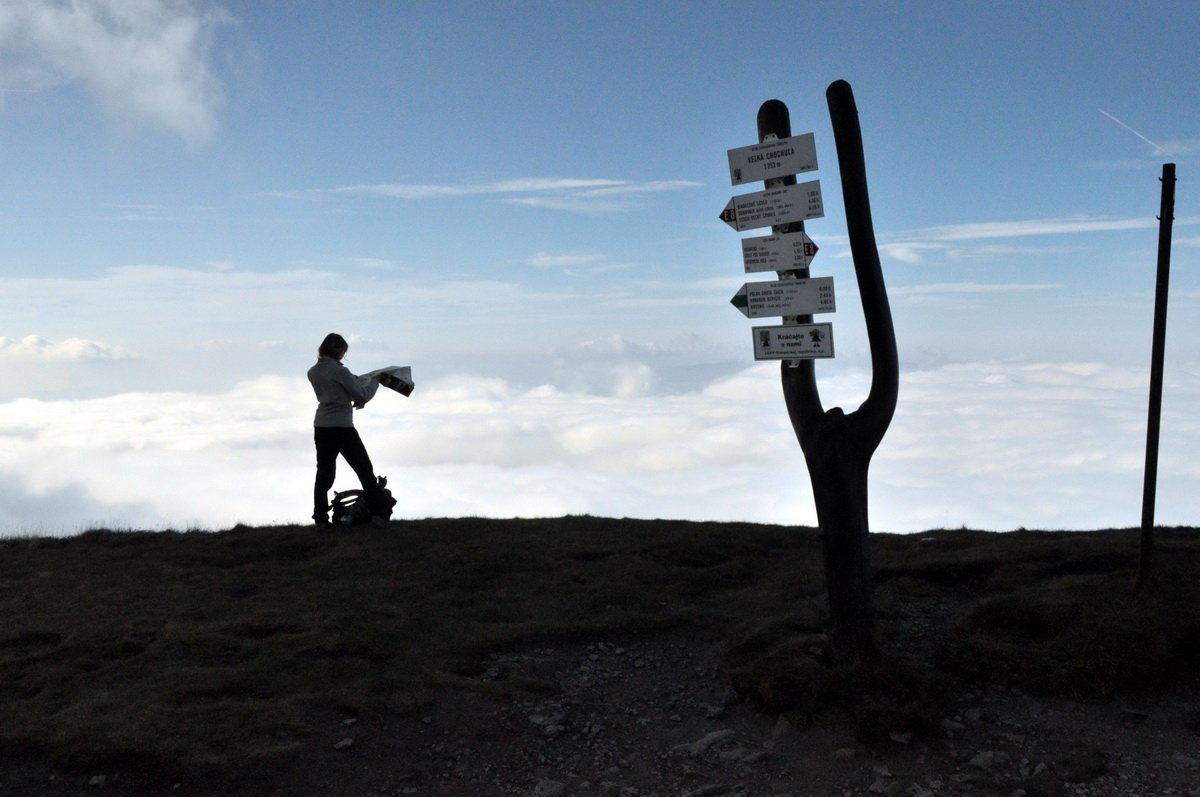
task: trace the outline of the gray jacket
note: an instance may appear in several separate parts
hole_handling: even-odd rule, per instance
[[[374,397],[380,383],[373,379],[364,387],[359,384],[358,379],[337,359],[322,356],[315,365],[308,370],[307,375],[319,403],[315,414],[314,423],[315,427],[353,427],[353,408],[361,408]]]

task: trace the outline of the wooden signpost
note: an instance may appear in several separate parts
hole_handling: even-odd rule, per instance
[[[753,328],[755,359],[782,359],[781,380],[787,411],[807,464],[822,537],[830,614],[830,651],[835,662],[845,664],[875,657],[868,549],[867,478],[868,464],[894,414],[898,390],[898,361],[894,331],[871,220],[857,110],[849,84],[837,80],[826,92],[838,157],[850,245],[870,346],[872,374],[870,393],[859,409],[846,414],[840,407],[824,410],[815,380],[814,359],[834,356],[831,324],[811,324],[811,313],[834,310],[832,284],[814,296],[809,286],[823,284],[809,276],[809,265],[818,248],[804,233],[803,221],[823,215],[819,182],[796,185],[795,173],[816,169],[816,153],[808,151],[809,135],[792,137],[787,107],[778,100],[765,101],[758,111],[759,145],[728,150],[731,182],[736,185],[763,178],[766,190],[732,198],[720,218],[738,231],[772,225],[772,235],[742,240],[745,272],[778,271],[778,282],[746,283],[731,302],[748,317],[782,315],[782,326]]]
[[[735,186],[763,179],[765,190],[732,196],[719,217],[738,232],[771,225],[773,234],[742,239],[743,264],[746,273],[777,272],[779,281],[745,283],[730,302],[749,318],[780,316],[784,323],[778,327],[754,327],[752,331],[755,360],[777,359],[793,364],[805,359],[834,357],[832,324],[800,324],[800,318],[835,310],[832,278],[807,279],[808,267],[819,248],[803,230],[803,222],[825,215],[819,180],[797,184],[795,174],[818,169],[814,133],[797,136],[770,134],[757,144],[727,150],[731,184]]]

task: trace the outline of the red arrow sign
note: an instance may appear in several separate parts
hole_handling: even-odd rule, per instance
[[[742,239],[742,250],[745,272],[784,271],[807,268],[819,248],[804,232],[746,238]]]
[[[739,232],[756,228],[778,225],[820,217],[824,215],[819,180],[794,185],[780,186],[757,192],[731,197],[719,217]]]

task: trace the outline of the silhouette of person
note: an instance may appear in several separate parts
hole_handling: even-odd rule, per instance
[[[314,418],[314,436],[316,452],[316,469],[313,519],[318,528],[329,526],[329,509],[328,494],[335,480],[337,456],[341,455],[357,475],[373,517],[386,520],[390,516],[391,508],[375,476],[369,455],[353,423],[353,410],[363,408],[375,395],[380,384],[379,379],[373,379],[363,388],[358,379],[341,362],[348,350],[348,343],[340,334],[329,333],[318,349],[319,359],[306,373],[319,403]]]

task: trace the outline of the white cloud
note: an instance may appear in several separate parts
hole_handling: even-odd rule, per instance
[[[543,387],[522,390],[503,380],[463,375],[420,383],[409,400],[385,392],[355,420],[381,473],[388,475],[400,501],[399,516],[543,516],[571,513],[813,524],[815,518],[808,476],[784,408],[776,367],[756,365],[698,391],[659,396],[617,389],[602,395]],[[945,366],[903,375],[897,414],[871,466],[871,525],[878,531],[909,531],[965,525],[988,528],[1088,528],[1137,524],[1140,511],[1146,377],[1139,370],[1096,363],[986,362]],[[0,521],[8,531],[70,531],[94,520],[124,527],[224,527],[237,523],[304,522],[308,517],[312,474],[310,389],[303,379],[262,377],[221,393],[130,393],[82,402],[12,401],[0,405],[0,476],[9,487],[0,496]],[[1200,398],[1200,370],[1172,374],[1165,395],[1157,519],[1164,525],[1195,523],[1200,505],[1194,486],[1200,470],[1192,455],[1200,436],[1192,408]],[[844,371],[818,378],[822,396],[866,396],[869,375]],[[354,487],[354,477],[343,466],[337,489]],[[648,365],[635,378],[653,375]]]
[[[408,200],[425,200],[461,196],[494,194],[560,192],[623,185],[625,181],[604,179],[570,178],[516,178],[507,180],[488,183],[451,185],[447,184],[401,184],[393,183],[344,186],[331,189],[330,193],[356,193]]]
[[[995,283],[953,282],[951,283],[935,283],[894,287],[889,292],[894,295],[916,299],[933,297],[990,294],[1026,293],[1059,289],[1063,286],[1049,283]]]
[[[0,336],[0,359],[19,359],[52,362],[106,361],[131,359],[132,355],[121,348],[94,341],[77,338],[69,338],[58,341],[51,341],[38,335],[29,335],[17,340]]]
[[[528,259],[529,264],[535,268],[542,269],[551,269],[555,268],[568,269],[593,265],[603,261],[605,256],[596,254],[552,254],[540,252]]]
[[[524,382],[546,379],[547,349],[571,346],[577,340],[580,315],[597,312],[595,296],[582,298],[574,291],[464,275],[425,274],[401,269],[362,268],[342,262],[339,267],[269,271],[207,268],[190,269],[149,265],[117,267],[84,277],[0,277],[0,334],[17,340],[33,331],[54,342],[74,338],[104,342],[109,348],[138,353],[117,374],[37,367],[29,357],[13,363],[0,387],[0,400],[22,396],[79,397],[138,389],[216,389],[262,373],[301,372],[308,354],[327,332],[358,333],[374,342],[370,351],[379,366],[399,361],[442,373],[469,367],[511,375],[514,359],[525,372]],[[289,342],[292,352],[258,345],[262,341]],[[350,356],[365,363],[368,349],[356,344]]]
[[[898,242],[894,243],[883,243],[878,245],[879,254],[883,258],[888,258],[909,264],[918,264],[924,260],[924,253],[929,250],[945,250],[944,245],[915,242]]]
[[[583,341],[575,347],[578,351],[583,352],[609,354],[624,354],[628,353],[657,354],[661,352],[662,347],[655,344],[643,344],[632,341],[620,334],[611,334]]]
[[[8,0],[0,8],[0,79],[16,87],[41,89],[65,83],[81,83],[116,124],[134,123],[163,127],[192,144],[204,143],[216,129],[216,111],[221,102],[221,91],[208,59],[214,31],[232,20],[219,6],[201,7],[190,0],[76,0],[70,3],[41,0]]]
[[[128,327],[123,318],[138,317],[142,328],[187,327],[202,320],[207,327],[222,321],[271,318],[294,314],[295,306],[314,306],[319,298],[354,293],[351,286],[330,279],[329,272],[306,270],[263,272],[210,269],[190,269],[152,265],[133,265],[110,268],[97,277],[25,277],[0,279],[0,314],[10,325],[25,317],[27,324],[46,317],[45,308],[55,307],[54,322],[65,322],[69,316],[73,325],[113,328]],[[117,317],[111,312],[113,306],[123,308]],[[263,301],[269,295],[276,301]],[[277,301],[288,302],[281,307]]]
[[[925,524],[956,526],[963,524],[1002,529],[1019,527],[1068,528],[1138,525],[1144,456],[1147,377],[1141,370],[1094,363],[1041,363],[995,362],[950,365],[904,377],[896,417],[875,461],[874,476],[900,524],[922,517]],[[1186,411],[1200,387],[1194,372],[1172,388],[1164,414],[1164,444],[1160,461],[1160,522],[1193,523],[1200,503],[1186,483],[1200,473],[1187,454],[1200,430]]]
[[[1158,222],[1152,217],[1116,218],[1094,218],[1078,217],[1057,219],[1035,219],[952,225],[931,228],[915,232],[914,236],[934,241],[955,241],[983,239],[1021,237],[1043,235],[1106,232],[1158,227]],[[1197,223],[1196,219],[1180,219],[1179,223]]]
[[[1090,257],[1078,249],[1078,244],[1057,243],[1051,246],[1015,246],[1009,242],[1015,239],[1035,238],[1047,236],[1078,236],[1155,229],[1159,223],[1153,215],[1132,218],[1078,217],[982,222],[941,226],[883,235],[878,243],[879,254],[883,259],[911,265],[952,262],[962,264],[983,259],[1013,258],[1020,262],[1029,262],[1049,256],[1061,258],[1073,254],[1076,259]],[[1175,227],[1183,227],[1200,224],[1200,216],[1186,216],[1175,218]],[[1176,236],[1175,243],[1184,246],[1192,245],[1198,239]],[[849,248],[843,248],[833,256],[838,259],[852,257]],[[843,241],[825,242],[843,246]]]
[[[941,226],[882,235],[877,248],[883,260],[913,265],[950,261],[966,263],[984,258],[1013,257],[1023,262],[1047,256],[1065,256],[1077,249],[1064,243],[1051,246],[1013,246],[1011,240],[1049,236],[1089,235],[1158,228],[1158,220],[1149,215],[1130,218],[1092,217],[1075,217],[982,222]],[[821,242],[829,249],[831,244],[840,247],[833,257],[837,259],[851,258],[851,253],[844,240],[835,239]],[[1200,216],[1187,216],[1175,218],[1175,226],[1182,227],[1200,224]],[[1187,246],[1197,239],[1176,237],[1175,243]],[[1076,257],[1087,256],[1076,253]]]
[[[356,420],[381,472],[391,476],[405,515],[607,512],[638,515],[655,514],[651,499],[660,500],[667,517],[684,510],[672,495],[675,470],[690,474],[682,490],[694,504],[703,484],[722,493],[723,472],[749,460],[758,446],[723,423],[748,411],[729,401],[692,395],[669,402],[566,394],[549,387],[518,391],[502,380],[460,377],[420,386],[409,401],[389,393],[380,397]],[[86,496],[89,514],[125,527],[222,527],[238,522],[304,521],[311,495],[311,391],[303,379],[261,378],[216,395],[135,393],[75,402],[19,400],[0,405],[0,473],[35,497],[69,493]],[[73,510],[49,515],[44,504],[24,515],[20,496],[11,496],[0,510],[10,530],[58,529],[79,518]],[[713,497],[730,519],[744,515],[730,508],[730,495]],[[353,486],[353,475],[343,468],[337,489]]]
[[[283,190],[264,192],[269,196],[298,199],[319,197],[332,194],[373,196],[410,201],[423,201],[472,196],[501,196],[509,203],[586,213],[621,211],[634,206],[633,198],[641,194],[683,190],[702,186],[699,182],[683,180],[636,181],[601,178],[553,178],[531,177],[478,183],[450,184],[417,184],[395,183],[364,184],[336,187],[331,189]]]

